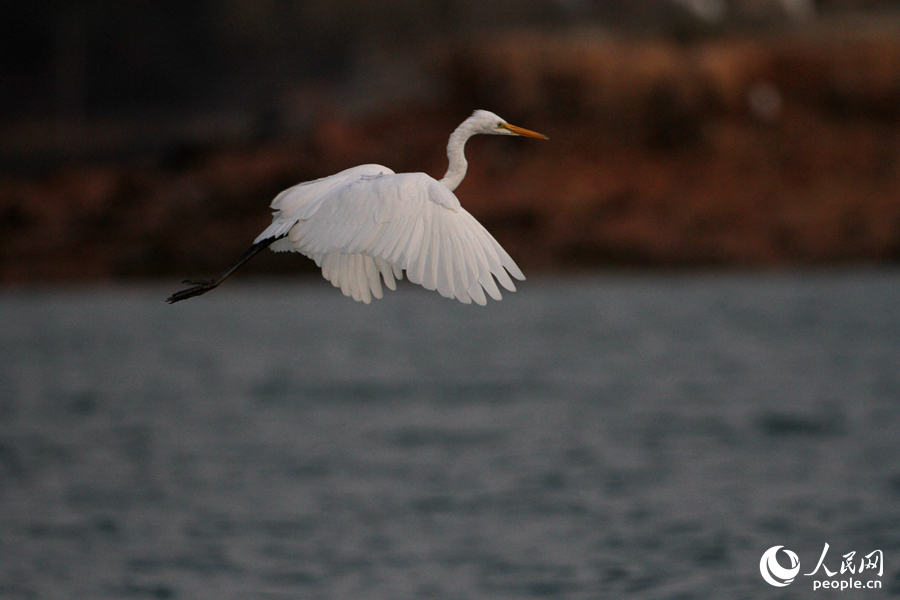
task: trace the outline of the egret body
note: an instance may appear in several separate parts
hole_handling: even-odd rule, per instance
[[[322,270],[323,276],[355,300],[369,303],[373,297],[382,299],[382,283],[393,291],[404,274],[412,282],[464,303],[486,304],[485,292],[496,301],[502,298],[496,282],[509,291],[516,291],[510,275],[522,281],[524,276],[513,260],[486,229],[462,207],[453,192],[466,175],[467,165],[464,152],[465,142],[475,134],[515,135],[543,139],[547,136],[506,123],[494,113],[478,109],[451,134],[447,148],[449,164],[446,174],[439,181],[423,173],[396,174],[386,167],[372,164],[354,167],[324,178],[299,184],[280,193],[270,204],[274,211],[273,221],[238,260],[213,280],[185,281],[195,286],[175,293],[166,300],[171,303],[206,293],[216,287],[242,265],[266,247],[276,251],[295,251],[313,259]]]

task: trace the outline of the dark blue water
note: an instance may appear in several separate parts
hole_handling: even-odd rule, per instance
[[[173,286],[3,292],[0,304],[0,598],[395,599],[793,598],[808,597],[877,598],[900,593],[900,270],[779,274],[628,275],[531,280],[489,307],[464,306],[408,285],[369,306],[353,303],[323,281],[262,285],[232,281],[208,296],[169,306],[163,302]],[[804,574],[813,569],[826,542],[831,548],[824,565],[835,572],[844,553],[883,550],[884,561],[881,590],[812,591],[812,575],[779,590],[762,581],[759,556],[774,544],[796,551]]]

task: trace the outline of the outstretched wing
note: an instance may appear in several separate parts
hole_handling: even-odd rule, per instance
[[[273,244],[273,250],[295,250],[313,258],[323,269],[323,274],[346,294],[367,302],[374,296],[381,297],[379,272],[392,290],[394,277],[400,277],[402,270],[412,282],[465,303],[486,304],[485,292],[498,301],[501,295],[494,278],[507,290],[516,291],[509,274],[522,281],[525,277],[511,258],[485,228],[461,206],[453,193],[434,179],[423,173],[406,174],[364,174],[334,187],[313,206],[308,203],[299,213],[286,238]]]

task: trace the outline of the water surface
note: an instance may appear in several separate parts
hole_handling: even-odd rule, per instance
[[[232,281],[209,295],[170,306],[163,302],[172,286],[4,292],[0,302],[0,598],[394,599],[795,598],[829,594],[870,599],[900,592],[900,271],[612,276],[532,279],[488,307],[464,306],[408,285],[369,306],[353,303],[325,282],[269,284]],[[825,564],[835,570],[845,552],[884,550],[883,590],[812,592],[810,576],[777,590],[760,578],[759,557],[769,547],[782,544],[800,555],[803,574],[814,567],[825,542],[832,548]]]

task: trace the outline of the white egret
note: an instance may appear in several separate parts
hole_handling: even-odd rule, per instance
[[[273,221],[235,263],[213,280],[184,281],[195,286],[175,293],[166,300],[171,303],[206,293],[219,285],[238,268],[266,247],[276,251],[295,251],[313,259],[322,270],[323,276],[353,300],[370,303],[372,298],[382,298],[381,279],[390,290],[396,290],[395,280],[402,279],[404,271],[410,281],[465,303],[486,304],[485,292],[497,301],[501,295],[494,278],[507,290],[516,291],[510,275],[524,281],[524,276],[513,260],[486,229],[461,206],[453,191],[465,177],[467,166],[463,146],[471,136],[478,134],[516,135],[547,140],[544,135],[509,124],[492,112],[477,110],[451,134],[447,147],[449,166],[444,178],[437,180],[423,173],[397,174],[383,166],[371,164],[354,167],[331,176],[299,184],[280,193],[270,205],[275,210]]]

